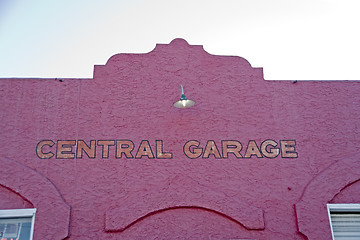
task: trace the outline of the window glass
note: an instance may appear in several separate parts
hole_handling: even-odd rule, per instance
[[[360,204],[328,204],[328,209],[332,234],[333,240],[347,240],[360,239]]]
[[[0,240],[31,240],[33,233],[34,215],[36,211],[35,209],[21,209],[17,210],[0,210]]]

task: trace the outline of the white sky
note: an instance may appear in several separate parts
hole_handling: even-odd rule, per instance
[[[360,0],[175,0],[0,0],[0,77],[66,77],[87,78],[92,77],[94,64],[104,64],[115,53],[145,53],[151,51],[157,43],[168,43],[175,38],[183,38],[193,45],[203,45],[207,52],[217,55],[232,55],[244,57],[255,67],[264,67],[265,79],[281,80],[285,79],[294,80],[360,80]]]

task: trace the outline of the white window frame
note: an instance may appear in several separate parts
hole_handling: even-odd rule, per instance
[[[31,208],[27,209],[14,209],[4,210],[0,210],[0,218],[12,218],[27,217],[31,217],[31,223],[30,236],[30,240],[32,240],[33,239],[34,225],[35,218],[36,208]]]
[[[334,236],[333,228],[331,218],[331,212],[359,212],[360,214],[360,204],[327,204],[327,208],[329,220],[330,226],[331,227],[332,239],[335,239]]]

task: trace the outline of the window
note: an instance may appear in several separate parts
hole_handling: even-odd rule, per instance
[[[349,240],[360,239],[360,204],[327,204],[327,206],[330,222],[333,240]]]
[[[35,217],[36,209],[15,209],[13,210],[0,210],[0,239],[3,240],[32,240],[33,238],[34,221]]]

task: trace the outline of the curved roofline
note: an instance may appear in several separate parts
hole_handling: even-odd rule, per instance
[[[155,54],[160,51],[165,50],[165,51],[172,48],[181,48],[199,52],[200,53],[204,53],[210,56],[215,57],[237,58],[238,58],[246,64],[250,66],[248,67],[252,67],[249,61],[244,58],[239,56],[227,55],[215,55],[208,52],[203,48],[203,45],[190,45],[185,39],[181,38],[175,38],[168,44],[161,44],[157,43],[154,49],[149,52],[145,53],[118,53],[111,56],[107,61],[105,65],[107,65],[110,63],[117,57],[125,55],[135,55],[133,56],[139,55],[137,56],[144,55],[148,55]]]

